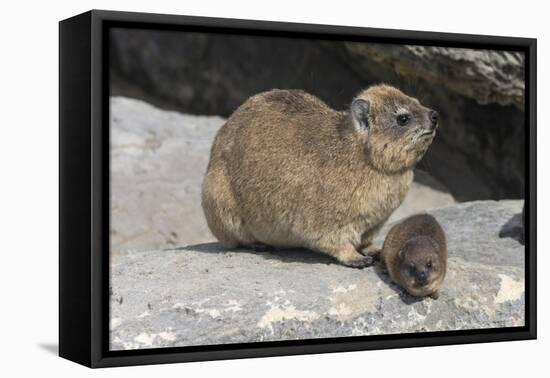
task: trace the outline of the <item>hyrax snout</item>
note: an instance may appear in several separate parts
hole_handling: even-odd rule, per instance
[[[291,247],[303,247],[328,254],[348,266],[360,268],[373,264],[368,252],[373,249],[371,240],[390,215],[402,202],[411,184],[415,164],[422,158],[435,136],[438,123],[438,113],[420,104],[417,100],[388,85],[377,85],[362,91],[345,111],[336,111],[314,96],[299,90],[273,90],[252,96],[237,109],[218,132],[212,147],[210,159],[202,190],[202,204],[209,227],[216,238],[228,248],[240,246],[251,247],[259,244],[282,248]]]

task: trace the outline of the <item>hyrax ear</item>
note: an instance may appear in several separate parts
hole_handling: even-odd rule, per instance
[[[364,99],[356,98],[358,99],[354,99],[351,105],[351,112],[354,124],[357,126],[355,127],[365,128],[365,129],[369,127],[368,117],[369,111],[369,102]]]

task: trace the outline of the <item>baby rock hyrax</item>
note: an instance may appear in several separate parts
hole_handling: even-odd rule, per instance
[[[445,233],[440,225],[432,215],[421,214],[412,216],[392,227],[386,237],[380,256],[381,261],[386,267],[390,276],[395,283],[402,287],[413,296],[421,297],[431,295],[435,300],[439,295],[438,290],[445,278],[447,263],[447,249]]]
[[[218,132],[212,146],[210,159],[202,190],[202,204],[208,225],[213,234],[226,248],[267,246],[283,248],[302,247],[322,252],[334,257],[347,266],[361,268],[372,264],[373,258],[366,254],[374,249],[371,244],[373,237],[390,215],[402,202],[411,184],[414,166],[424,155],[435,135],[438,119],[436,112],[423,106],[415,99],[388,85],[377,85],[360,92],[347,111],[336,111],[314,96],[299,90],[273,90],[252,96],[237,109]]]

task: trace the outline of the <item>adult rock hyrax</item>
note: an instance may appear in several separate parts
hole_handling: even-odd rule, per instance
[[[264,246],[281,248],[302,247],[328,254],[348,266],[361,268],[372,264],[373,259],[365,253],[373,249],[371,240],[390,215],[402,202],[411,184],[414,166],[424,154],[435,136],[438,117],[436,112],[421,105],[419,101],[388,85],[377,85],[360,92],[347,111],[336,111],[314,96],[299,90],[273,90],[252,96],[237,109],[218,132],[212,146],[210,159],[202,190],[202,204],[208,225],[214,235],[226,248]]]
[[[387,235],[380,255],[380,259],[387,269],[392,280],[412,295],[418,297],[431,296],[436,299],[439,295],[439,289],[445,277],[447,264],[447,247],[445,233],[440,225],[433,216],[425,214],[412,216],[392,227]]]

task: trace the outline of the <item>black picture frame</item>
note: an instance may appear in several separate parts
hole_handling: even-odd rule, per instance
[[[100,367],[256,357],[457,344],[535,339],[537,326],[536,307],[536,39],[394,30],[182,16],[93,10],[59,22],[59,168],[60,202],[59,247],[59,356],[90,367]],[[525,98],[526,166],[525,239],[526,261],[525,326],[521,327],[323,339],[149,349],[120,351],[110,351],[108,347],[109,250],[109,144],[108,85],[109,81],[108,58],[108,29],[115,26],[162,30],[177,30],[242,33],[256,35],[294,36],[337,40],[383,42],[522,51],[526,56]]]

